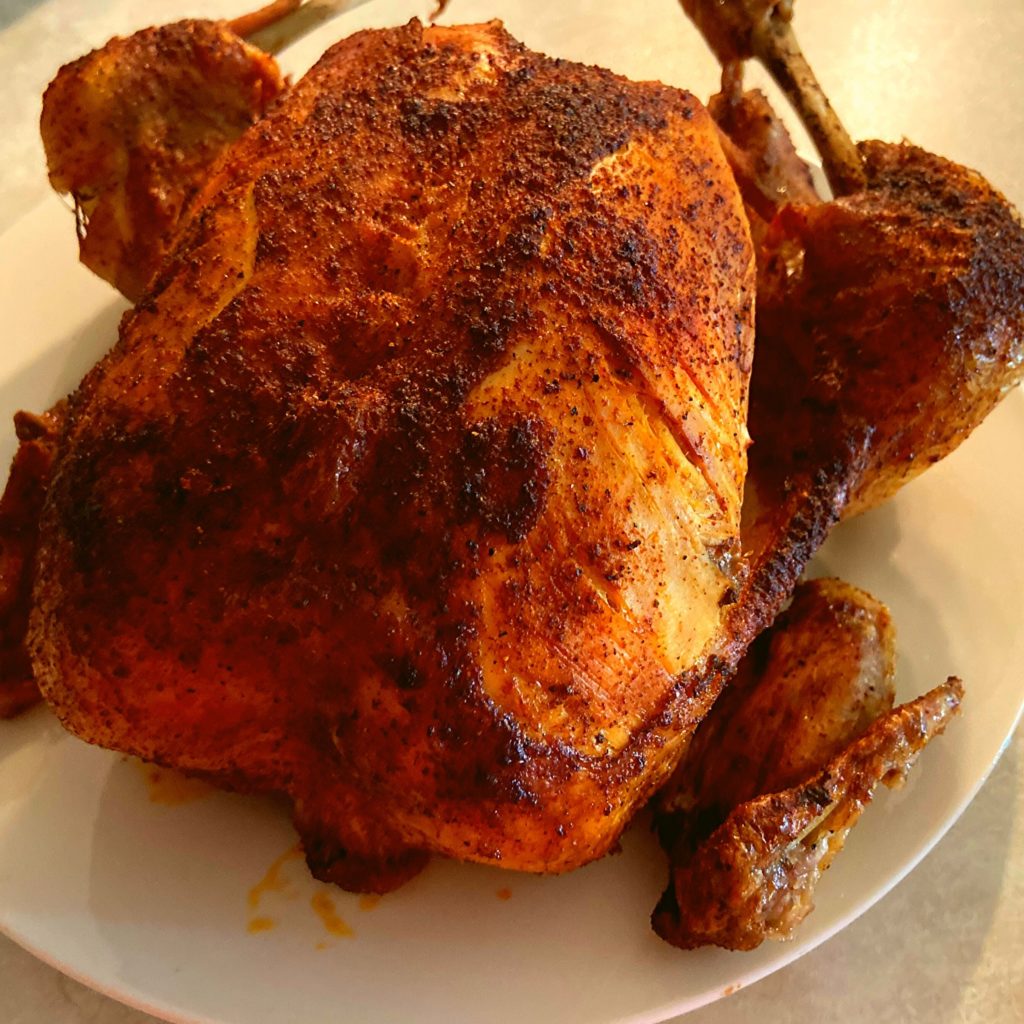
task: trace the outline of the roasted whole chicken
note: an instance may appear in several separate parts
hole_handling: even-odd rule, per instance
[[[833,855],[878,781],[892,782],[959,708],[957,680],[893,711],[885,612],[866,595],[849,596],[838,628],[874,620],[874,639],[825,649],[801,595],[770,643],[802,643],[818,653],[826,700],[749,648],[788,603],[807,561],[838,519],[879,501],[963,439],[1022,374],[1024,231],[1014,210],[977,175],[908,145],[852,144],[820,96],[791,36],[791,5],[749,2],[684,4],[725,64],[723,92],[706,108],[690,94],[532,53],[495,24],[363,31],[337,44],[293,87],[229,26],[187,22],[161,30],[168,38],[211,37],[234,64],[232,83],[260,83],[227,119],[171,102],[196,74],[168,57],[153,104],[125,104],[116,77],[132,75],[131,39],[62,70],[47,96],[83,96],[43,110],[52,180],[75,193],[84,259],[138,301],[113,348],[64,404],[18,427],[22,445],[0,513],[3,568],[0,608],[8,711],[24,705],[32,679],[65,726],[81,738],[241,789],[286,794],[313,874],[355,890],[391,890],[436,854],[527,871],[563,872],[604,855],[651,796],[673,875],[654,925],[670,942],[748,947],[787,930],[809,910],[812,884]],[[779,70],[815,131],[836,198],[823,200],[764,98],[742,90],[741,62],[755,55]],[[750,777],[756,765],[721,759],[734,730],[759,733],[762,707],[812,705],[776,738],[793,753],[791,772]],[[151,236],[136,196],[150,139],[171,139],[183,172]],[[80,120],[108,101],[121,114],[116,181],[80,157]],[[99,213],[132,211],[112,237]],[[109,69],[98,99],[87,70]]]

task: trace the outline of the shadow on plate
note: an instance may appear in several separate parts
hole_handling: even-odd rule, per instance
[[[144,774],[133,760],[112,764],[100,794],[91,844],[89,909],[104,943],[119,959],[118,977],[127,990],[142,992],[156,1005],[171,1007],[191,993],[188,1014],[232,1021],[286,1020],[296,991],[314,1020],[324,1006],[341,1005],[352,1020],[416,1019],[421,1023],[462,1018],[459,1008],[441,1000],[430,1008],[417,1004],[423,993],[438,992],[439,977],[471,979],[479,997],[460,994],[455,1001],[472,1000],[478,1024],[507,1020],[509,1005],[521,1007],[522,1019],[572,1022],[598,1019],[611,1008],[614,1018],[630,1011],[632,998],[616,979],[641,969],[665,985],[675,971],[665,972],[665,964],[684,966],[683,955],[663,945],[651,932],[647,918],[664,882],[664,864],[648,829],[640,827],[625,838],[625,851],[560,879],[525,876],[481,866],[438,861],[400,891],[371,902],[311,880],[301,860],[287,861],[282,873],[286,885],[270,893],[258,910],[275,924],[263,934],[248,933],[248,894],[295,841],[285,807],[274,801],[220,794],[182,806],[157,806],[148,799]],[[353,932],[348,938],[331,937],[310,905],[313,897],[323,898]],[[551,1017],[537,1001],[550,996],[553,977],[564,1004]],[[583,991],[577,981],[584,975],[592,979]]]

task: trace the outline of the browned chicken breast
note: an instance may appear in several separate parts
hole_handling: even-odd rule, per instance
[[[690,94],[539,56],[518,45],[497,25],[425,30],[416,21],[401,29],[361,33],[332,48],[285,100],[223,155],[197,197],[180,243],[106,358],[72,397],[41,530],[30,644],[41,689],[68,728],[88,740],[244,788],[288,793],[314,871],[354,888],[387,889],[415,870],[429,851],[535,871],[563,871],[606,853],[641,802],[663,781],[716,688],[695,685],[725,633],[745,471],[747,377],[751,360],[754,260],[741,202],[708,114]]]
[[[82,215],[84,261],[140,300],[115,348],[64,406],[21,423],[22,446],[0,514],[4,713],[31,699],[30,670],[67,727],[83,738],[243,789],[286,793],[314,873],[352,888],[383,891],[410,877],[433,852],[533,871],[565,871],[610,850],[637,807],[687,758],[655,810],[673,876],[655,924],[671,942],[747,948],[786,932],[809,911],[813,887],[878,782],[901,774],[959,706],[958,681],[891,712],[892,635],[884,607],[838,582],[805,586],[773,637],[756,648],[700,732],[693,734],[755,638],[787,603],[809,558],[841,516],[877,501],[960,442],[1020,376],[1024,237],[1014,211],[977,175],[911,147],[851,143],[808,71],[790,30],[791,1],[683,2],[727,65],[713,120],[689,94],[532,54],[494,25],[364,32],[334,47],[285,99],[275,65],[222,26],[196,21],[118,41],[60,72],[43,119],[55,187],[71,190]],[[762,96],[742,91],[741,61],[757,54],[789,89],[819,146],[837,199],[822,203],[785,130]],[[751,392],[752,464],[745,464],[756,245],[759,345]],[[150,59],[160,67],[143,104],[125,96]],[[262,25],[298,5],[281,1],[253,16]],[[95,121],[106,133],[98,150],[80,132]]]

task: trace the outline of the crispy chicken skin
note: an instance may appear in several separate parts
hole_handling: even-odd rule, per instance
[[[227,24],[194,20],[142,30],[127,38],[119,38],[63,67],[44,94],[41,128],[51,185],[59,192],[69,194],[76,205],[81,261],[134,302],[140,299],[170,247],[188,202],[223,149],[263,114],[285,85],[273,58],[242,41]]]
[[[708,101],[708,109],[721,131],[723,147],[743,195],[759,256],[768,226],[780,209],[786,203],[814,204],[822,201],[815,188],[809,165],[797,154],[787,129],[760,90],[749,90],[736,95],[721,91]]]
[[[655,930],[682,949],[713,943],[731,949],[752,949],[767,938],[786,938],[812,908],[814,887],[844,842],[880,780],[891,786],[902,780],[924,745],[958,712],[963,689],[955,679],[893,711],[894,635],[887,609],[869,595],[837,580],[817,580],[798,586],[792,605],[750,650],[734,680],[695,733],[677,773],[656,797],[655,823],[672,865],[670,884],[653,917]]]
[[[282,87],[273,63],[210,22],[183,23],[114,42],[60,73],[43,116],[48,145],[85,184],[71,190],[88,221],[82,259],[142,302],[123,324],[119,343],[44,430],[25,437],[1,516],[8,602],[2,621],[10,711],[30,697],[23,633],[34,566],[31,660],[45,696],[78,736],[243,789],[287,794],[314,874],[354,889],[388,890],[411,876],[433,852],[533,871],[564,871],[606,853],[638,807],[685,757],[654,811],[673,877],[654,924],[671,943],[746,948],[787,933],[810,909],[813,888],[878,783],[899,777],[960,704],[957,680],[892,712],[892,630],[883,606],[836,580],[803,585],[777,628],[743,656],[790,598],[807,561],[839,518],[877,502],[961,441],[1020,376],[1024,248],[1019,218],[979,176],[912,147],[850,143],[794,45],[789,2],[683,3],[729,63],[710,115],[688,94],[531,54],[493,25],[361,33],[331,49],[303,82],[239,139]],[[823,203],[781,123],[760,93],[743,93],[739,60],[754,54],[792,80],[838,198]],[[140,119],[114,93],[131,85],[138,53],[160,58],[161,74]],[[115,129],[91,155],[58,105],[84,96],[85,114]],[[746,421],[756,247],[759,345],[751,393],[752,460],[746,473]],[[208,42],[206,111],[185,51]],[[36,559],[35,517],[51,475]]]
[[[864,187],[826,202],[819,198],[781,123],[759,92],[751,91],[734,97],[722,92],[708,106],[722,131],[725,150],[744,197],[758,256],[757,344],[750,399],[751,487],[762,508],[778,504],[792,481],[813,474],[822,466],[861,459],[841,515],[851,516],[878,504],[960,445],[1024,375],[1024,227],[1015,208],[977,173],[906,143],[863,142],[857,148],[865,177]]]
[[[65,405],[62,401],[52,410],[40,416],[20,411],[14,418],[19,445],[0,504],[0,718],[11,717],[35,703],[39,697],[25,640],[29,616],[40,515],[49,484]]]
[[[415,21],[400,29],[361,33],[333,47],[275,109],[222,156],[195,201],[180,243],[122,330],[119,343],[72,397],[41,529],[30,643],[40,687],[66,726],[84,739],[247,789],[287,793],[314,872],[351,888],[387,890],[416,870],[430,851],[533,871],[564,871],[604,854],[658,785],[717,692],[708,656],[725,642],[745,469],[747,377],[751,359],[754,259],[741,201],[706,110],[689,94],[530,53],[495,24],[425,30]]]
[[[1024,231],[1019,214],[981,175],[907,143],[853,142],[833,110],[802,53],[793,28],[794,0],[682,0],[682,6],[723,65],[723,91],[710,105],[748,205],[759,256],[757,354],[751,397],[751,435],[769,451],[779,481],[788,469],[803,478],[848,453],[852,442],[869,433],[860,478],[851,487],[843,515],[852,515],[878,504],[962,442],[1024,374]],[[742,93],[743,61],[758,58],[793,104],[818,150],[834,199],[819,203],[783,129],[758,93]]]
[[[908,144],[860,143],[867,180],[866,189],[825,203],[783,206],[767,235],[758,287],[758,343],[751,412],[751,434],[769,448],[781,448],[794,437],[814,438],[793,456],[815,463],[850,430],[872,430],[871,457],[843,515],[853,515],[877,504],[958,446],[1024,375],[1024,227],[1012,206],[976,173]]]
[[[894,692],[895,635],[888,609],[863,591],[837,579],[818,579],[798,584],[792,602],[770,630],[761,635],[741,662],[738,673],[694,735],[679,770],[657,798],[661,805],[696,810],[687,825],[696,828],[696,821],[720,823],[733,807],[758,794],[787,788],[822,766],[892,707]],[[658,824],[664,833],[670,827],[663,818]]]
[[[963,691],[959,680],[953,679],[880,717],[865,734],[828,762],[822,770],[784,791],[762,794],[736,807],[721,826],[673,871],[671,886],[651,917],[655,932],[681,949],[713,944],[731,949],[750,950],[767,938],[785,939],[813,908],[813,889],[838,852],[880,782],[892,787],[901,784],[924,746],[943,731],[959,710]]]
[[[861,190],[826,203],[806,189],[806,173],[758,94],[747,93],[731,104],[717,97],[710,109],[731,134],[725,143],[759,246],[757,347],[751,389],[751,448],[742,533],[750,574],[729,614],[738,645],[723,654],[726,666],[770,621],[812,553],[838,519],[875,504],[962,442],[1021,376],[1021,338],[1024,333],[1024,235],[1014,209],[976,174],[908,145],[861,144],[867,183]],[[847,668],[868,655],[860,642],[843,658],[823,623],[806,617],[821,597],[804,587],[776,631],[759,641],[695,737],[679,772],[655,804],[655,822],[672,866],[672,883],[653,920],[660,935],[685,948],[710,943],[748,950],[767,937],[785,937],[810,910],[814,885],[843,842],[878,780],[908,769],[920,745],[904,743],[908,721],[923,745],[958,707],[962,688],[956,680],[880,720],[860,746],[842,722],[866,724],[879,708],[857,703]],[[816,678],[831,680],[831,722],[811,693]],[[772,730],[782,708],[807,708],[802,726]],[[817,811],[828,818],[827,830],[814,823]],[[782,671],[795,655],[800,671]]]

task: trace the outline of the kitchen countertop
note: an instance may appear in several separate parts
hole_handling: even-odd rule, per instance
[[[728,1024],[762,1017],[779,1023],[823,1019],[876,1024],[912,1024],[917,1021],[1007,1024],[1024,1019],[1024,733],[1019,728],[998,765],[964,815],[921,865],[886,898],[832,940],[759,984],[687,1016],[688,1024]],[[854,136],[898,139],[905,134],[929,149],[981,170],[1020,207],[1024,207],[1024,5],[1012,0],[846,0],[800,0],[798,19],[799,36],[829,95]],[[214,0],[198,6],[181,0],[107,0],[100,14],[93,0],[0,0],[0,65],[5,69],[0,117],[0,232],[48,195],[36,128],[40,93],[58,65],[117,34],[191,14],[209,16],[236,14],[247,4]],[[120,1005],[57,973],[0,935],[0,1021],[6,1024],[140,1024],[153,1018]],[[673,80],[704,96],[715,89],[715,66],[680,18],[679,39],[644,40],[625,50],[618,70],[640,77],[674,46],[680,54]],[[476,21],[487,4],[454,0],[452,14]],[[408,4],[409,14],[425,12],[426,5]],[[540,4],[537,17],[554,16]],[[517,30],[529,42],[527,26]]]

